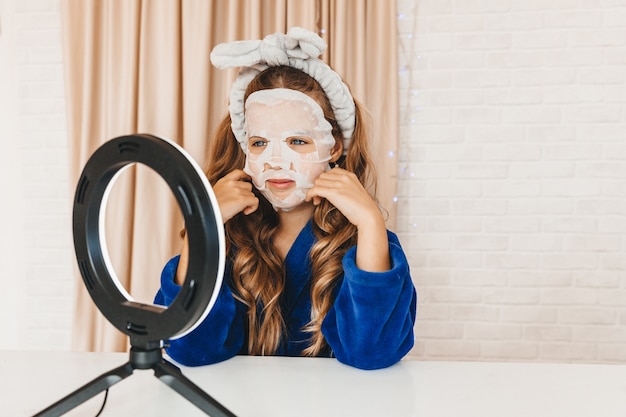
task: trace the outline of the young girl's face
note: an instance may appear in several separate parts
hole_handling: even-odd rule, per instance
[[[246,152],[246,161],[244,171],[250,175],[255,186],[268,200],[276,210],[288,211],[302,203],[308,190],[320,174],[329,169],[328,162],[331,158],[331,151],[335,144],[330,123],[324,118],[322,109],[314,100],[305,94],[295,90],[278,88],[258,91],[250,94],[245,105],[245,122],[247,143]]]

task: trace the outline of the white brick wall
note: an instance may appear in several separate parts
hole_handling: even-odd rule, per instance
[[[73,188],[69,183],[68,147],[66,128],[60,21],[60,5],[58,0],[0,0],[1,26],[0,40],[3,50],[12,52],[2,55],[2,102],[12,113],[12,124],[0,126],[0,138],[3,145],[11,147],[14,154],[2,154],[8,164],[2,164],[2,176],[9,179],[13,191],[8,213],[12,229],[10,233],[2,234],[3,261],[0,279],[4,288],[9,288],[17,298],[14,307],[21,315],[11,313],[3,318],[11,332],[3,334],[2,348],[68,350],[71,345],[70,331],[73,306],[73,246],[71,240],[71,207]]]
[[[414,358],[438,359],[609,362],[626,362],[626,75],[626,1],[564,0],[397,0],[401,75],[401,146],[398,230],[409,256],[420,297]]]
[[[17,127],[16,118],[17,112],[14,105],[17,100],[17,89],[15,85],[16,73],[14,64],[15,54],[13,30],[9,16],[10,11],[4,1],[0,1],[0,141],[2,148],[0,155],[0,189],[3,195],[2,202],[0,206],[0,227],[2,231],[0,243],[0,281],[2,279],[3,301],[0,305],[0,328],[4,336],[0,342],[0,348],[7,349],[14,349],[18,347],[19,322],[18,313],[22,291],[20,267],[24,260],[12,248],[22,247],[23,240],[19,226],[22,222],[21,211],[22,206],[20,186],[13,173],[20,170],[21,151],[16,136]]]

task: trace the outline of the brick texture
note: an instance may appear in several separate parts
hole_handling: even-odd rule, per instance
[[[411,355],[420,359],[586,362],[625,362],[626,246],[626,1],[524,0],[421,1],[397,0],[400,61],[401,139],[398,205],[398,230],[410,260],[420,300],[416,330],[416,346]]]
[[[3,254],[10,263],[20,263],[8,275],[4,265],[2,276],[3,288],[12,288],[17,300],[15,308],[20,314],[11,313],[13,332],[5,336],[4,347],[33,349],[69,350],[71,346],[71,323],[73,311],[74,259],[71,232],[71,208],[73,189],[69,182],[68,145],[66,128],[62,54],[60,5],[59,0],[0,0],[2,16],[2,47],[13,51],[8,60],[0,64],[12,70],[3,81],[14,88],[14,94],[4,95],[3,99],[14,115],[13,126],[9,131],[6,125],[0,128],[3,145],[10,142],[15,153],[9,174],[14,192],[12,196],[13,212],[20,215],[12,217],[14,233],[3,234]]]

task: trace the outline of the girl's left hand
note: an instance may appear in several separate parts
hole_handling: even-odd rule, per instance
[[[335,168],[320,175],[312,188],[308,190],[305,201],[312,201],[317,206],[323,197],[336,207],[357,229],[356,264],[360,269],[373,272],[387,271],[390,267],[389,250],[386,228],[384,218],[377,204],[365,189],[354,173],[339,168]]]
[[[384,220],[380,211],[376,203],[360,182],[355,174],[349,171],[339,168],[334,168],[329,171],[322,173],[315,182],[313,187],[309,189],[306,195],[306,201],[313,201],[314,205],[318,205],[324,197],[328,200],[354,225],[358,228],[366,227]]]

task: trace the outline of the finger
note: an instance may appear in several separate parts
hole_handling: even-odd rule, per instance
[[[252,191],[252,185],[250,182],[244,181],[233,181],[229,183],[226,186],[231,189],[237,190],[245,194],[246,193],[251,193]]]
[[[225,175],[225,176],[221,178],[224,179],[235,181],[248,181],[252,178],[242,170],[240,169],[236,169]]]
[[[258,209],[259,203],[259,199],[255,197],[254,197],[252,202],[247,206],[245,207],[243,211],[242,211],[244,215],[248,215],[254,212]]]
[[[213,191],[217,194],[226,195],[237,194],[248,195],[252,193],[252,183],[247,181],[237,180],[229,180],[228,178],[224,177],[216,183],[213,187]]]
[[[314,182],[314,187],[326,189],[328,190],[341,188],[345,188],[346,186],[343,182],[335,179],[329,179],[319,178]]]
[[[249,195],[245,196],[233,196],[233,198],[223,204],[219,205],[224,223],[228,221],[239,213],[243,213],[246,215],[250,214],[257,210],[259,202],[257,197],[250,193]]]
[[[335,171],[333,170],[321,174],[316,180],[315,183],[317,184],[321,182],[328,184],[328,183],[341,184],[348,184],[358,180],[355,176],[348,172],[344,170]]]
[[[320,204],[323,198],[326,196],[322,194],[324,190],[320,187],[314,186],[308,190],[305,196],[305,201],[310,202],[311,202],[316,206]],[[321,191],[322,193],[319,192]]]
[[[312,201],[314,199],[315,195],[315,192],[314,187],[308,189],[305,195],[305,201],[308,202]]]

